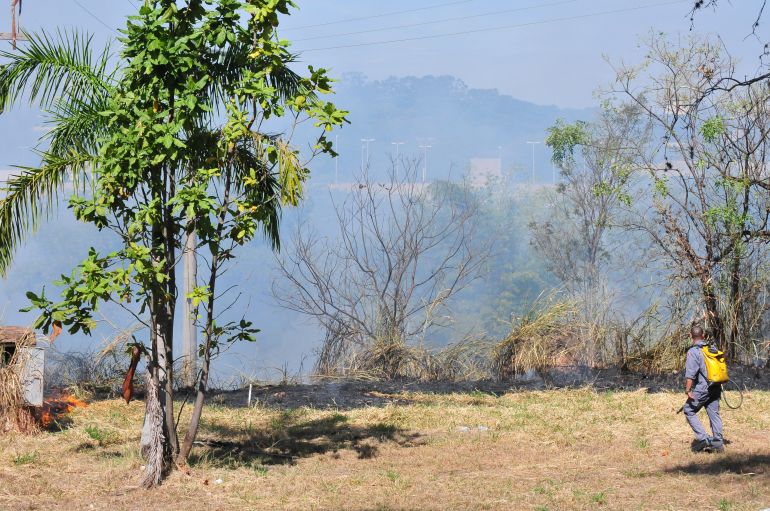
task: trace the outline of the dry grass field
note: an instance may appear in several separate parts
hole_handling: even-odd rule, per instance
[[[187,472],[175,471],[160,489],[146,491],[136,487],[142,462],[136,451],[143,409],[143,402],[97,401],[72,413],[72,423],[63,431],[30,437],[10,436],[0,437],[0,509],[133,510],[220,510],[243,509],[363,510],[409,509],[460,510],[758,510],[770,506],[770,392],[748,392],[741,410],[723,410],[727,436],[732,442],[723,456],[689,453],[690,432],[682,415],[674,414],[684,397],[679,393],[609,392],[579,389],[516,392],[494,395],[479,392],[439,394],[405,392],[371,397],[392,400],[388,404],[345,409],[208,406],[194,461]]]

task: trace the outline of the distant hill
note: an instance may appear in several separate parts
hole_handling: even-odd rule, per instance
[[[392,142],[405,142],[400,148],[401,155],[420,156],[424,153],[418,145],[431,145],[429,156],[429,173],[435,178],[446,178],[451,166],[453,178],[467,172],[468,161],[474,157],[496,157],[501,153],[504,171],[513,172],[515,180],[530,180],[532,149],[525,141],[543,141],[547,130],[559,117],[567,120],[590,119],[594,112],[589,109],[566,109],[551,105],[547,106],[533,104],[500,94],[497,90],[472,89],[459,79],[451,76],[397,77],[373,81],[360,74],[345,74],[336,85],[335,103],[349,111],[351,124],[339,131],[340,160],[339,165],[340,181],[346,181],[351,172],[361,167],[361,138],[375,138],[370,145],[371,164],[374,169],[388,162],[388,154],[396,154]],[[535,147],[537,178],[542,181],[551,181],[550,151],[542,145]],[[326,175],[333,179],[333,163],[319,162],[320,171],[313,173],[327,183]]]

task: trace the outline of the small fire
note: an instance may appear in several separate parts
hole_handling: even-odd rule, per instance
[[[55,390],[49,398],[44,402],[40,416],[40,423],[45,428],[50,428],[62,423],[66,416],[75,408],[87,406],[87,403],[77,398],[65,390]]]

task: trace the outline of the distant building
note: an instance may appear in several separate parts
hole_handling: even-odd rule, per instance
[[[474,158],[470,160],[470,169],[468,177],[468,182],[471,187],[483,187],[495,182],[501,182],[503,178],[501,158]]]

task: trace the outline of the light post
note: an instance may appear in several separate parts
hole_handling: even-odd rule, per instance
[[[337,154],[335,157],[335,185],[338,184],[338,169],[339,157],[338,144],[338,140],[339,136],[335,134],[335,141],[334,150]]]
[[[399,156],[399,147],[405,143],[403,142],[392,142],[390,143],[396,147],[396,160],[398,160]]]
[[[422,179],[423,183],[426,182],[427,169],[428,163],[428,150],[433,147],[431,146],[433,145],[421,145],[418,147],[424,150],[424,162]]]
[[[375,141],[375,139],[373,138],[362,138],[361,141],[365,146],[366,154],[366,158],[364,161],[364,145],[362,145],[362,168],[363,168],[369,164],[369,143]]]
[[[531,145],[532,147],[532,184],[536,183],[535,182],[535,145],[542,143],[538,141],[527,141],[526,143]]]
[[[396,147],[396,155],[394,169],[396,176],[394,177],[397,177],[397,172],[399,159],[399,155],[400,151],[399,150],[400,146],[404,144],[404,142],[392,142],[390,143]]]

